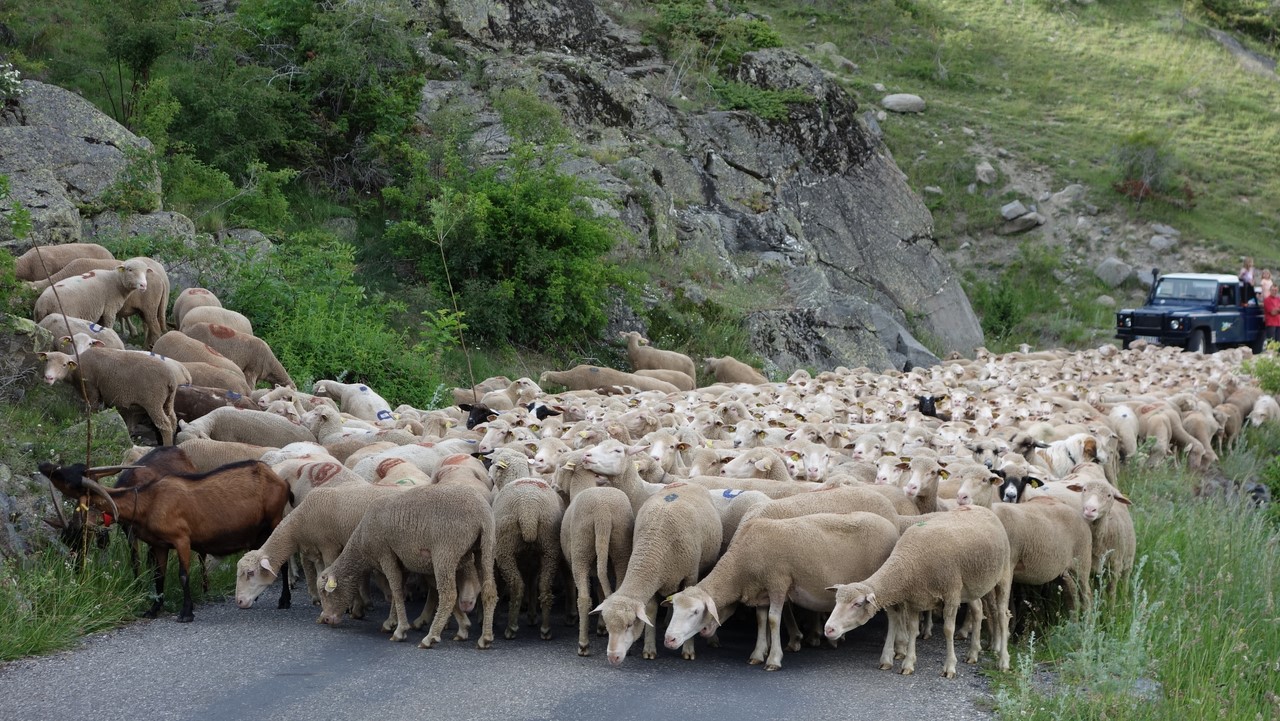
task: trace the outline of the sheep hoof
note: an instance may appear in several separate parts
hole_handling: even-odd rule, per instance
[[[642,659],[649,660],[653,660],[657,658],[656,650],[654,651],[645,650],[642,654]]]
[[[908,668],[904,667],[901,671],[901,675],[911,675],[915,672],[913,668]]]
[[[397,630],[391,635],[390,640],[394,642],[399,642],[405,640],[407,633]]]
[[[591,651],[589,646],[579,646],[577,653],[579,656],[586,657],[591,655]]]
[[[695,660],[696,656],[696,653],[691,651],[692,652],[682,653],[682,658],[685,660]]]
[[[387,633],[391,633],[396,627],[396,623],[389,621],[382,623],[381,628],[382,632]]]
[[[509,640],[514,639],[516,635],[516,629],[508,627],[504,632],[504,637]]]
[[[955,678],[956,674],[957,673],[953,670],[949,671],[945,671],[942,673],[942,677],[950,679]]]
[[[432,639],[428,637],[423,639],[419,644],[419,648],[428,649],[433,648],[435,644],[439,639]]]
[[[455,635],[452,640],[459,641],[466,641],[469,637],[469,632],[459,630]]]
[[[176,618],[176,622],[181,623],[189,623],[194,621],[194,614],[189,614],[187,615],[181,615]]]
[[[550,628],[540,629],[540,638],[543,640],[551,640],[553,637],[553,635]]]
[[[975,656],[971,657],[965,657],[965,663],[973,665],[978,663],[978,658]]]
[[[481,650],[487,650],[491,649],[492,645],[492,638],[482,638],[477,642],[477,648]]]
[[[752,657],[747,661],[751,665],[760,665],[765,661],[761,658]]]
[[[892,670],[894,664],[890,663],[881,663],[878,667],[882,670]]]
[[[785,647],[787,652],[792,653],[799,652],[802,648],[802,644],[798,641],[792,641]],[[819,644],[815,643],[812,646],[816,647]]]
[[[291,609],[291,602],[283,599],[278,601],[277,608],[280,609]]]

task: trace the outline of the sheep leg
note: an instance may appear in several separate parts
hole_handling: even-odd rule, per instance
[[[525,591],[525,584],[514,555],[506,553],[498,553],[495,558],[496,564],[508,588],[509,600],[507,627],[504,633],[505,638],[512,639],[516,636],[519,625],[519,618]]]
[[[749,658],[749,664],[754,665],[758,665],[764,663],[768,650],[768,620],[767,616],[768,610],[765,606],[756,606],[757,634],[756,644]]]
[[[923,631],[919,637],[926,640],[932,638],[933,624],[933,610],[931,609],[923,612],[922,621],[923,619]]]
[[[189,581],[189,571],[191,550],[186,539],[179,539],[173,544],[177,553],[179,565],[179,578],[183,593],[183,603],[177,621],[181,623],[186,623],[194,620],[193,607]]]
[[[421,629],[426,623],[428,619],[432,619],[435,613],[437,600],[437,595],[434,588],[429,588],[427,592],[427,597],[424,603],[423,609],[417,618],[411,624],[414,629]]]
[[[786,647],[786,651],[791,652],[797,652],[801,650],[803,643],[804,635],[795,617],[794,610],[791,604],[785,604],[783,610],[783,620],[787,627],[789,642]],[[817,642],[810,645],[817,646]]]
[[[642,658],[648,660],[656,659],[657,654],[656,649],[656,630],[655,625],[649,624],[645,624],[644,635],[644,642],[642,654]],[[645,609],[648,619],[656,619],[658,611],[658,604],[656,596],[648,598]]]
[[[775,671],[780,669],[783,652],[781,640],[781,631],[783,611],[785,600],[785,594],[780,595],[771,593],[770,596],[767,616],[770,636],[770,647],[765,666],[765,671]]]
[[[905,626],[906,646],[901,672],[902,675],[910,675],[914,673],[916,658],[916,640],[919,633],[919,627],[922,614],[918,611],[903,609],[900,612],[900,618],[906,620]]]
[[[585,568],[575,568],[573,580],[569,582],[571,586],[576,586],[576,591],[572,591],[576,601],[578,632],[578,655],[583,657],[591,655],[588,629],[590,624],[590,612],[592,605],[590,579],[590,572]]]
[[[998,669],[1006,672],[1009,668],[1008,642],[1009,638],[1009,618],[1008,607],[1012,584],[1012,572],[1008,571],[995,590],[993,614],[994,627],[993,634],[993,646],[997,652],[998,658]]]
[[[397,558],[383,558],[379,564],[386,579],[391,593],[392,612],[396,620],[396,624],[390,640],[397,642],[404,640],[410,627],[405,606],[404,575]],[[384,626],[384,631],[389,629]]]
[[[539,585],[539,600],[541,607],[541,614],[540,637],[544,640],[552,639],[551,628],[551,612],[554,600],[552,589],[552,585],[557,568],[560,553],[558,544],[546,544],[540,566]]]
[[[900,623],[898,613],[892,609],[886,609],[886,613],[888,622],[888,628],[880,657],[879,669],[886,670],[892,669],[894,659],[896,638],[898,631],[897,627]]]
[[[445,559],[437,556],[433,558],[434,575],[438,597],[436,612],[429,631],[419,644],[419,648],[431,648],[440,641],[443,629],[451,615],[452,610],[457,601],[456,571],[459,558]],[[452,559],[452,563],[447,562]]]
[[[968,612],[966,616],[966,624],[971,630],[970,646],[965,662],[969,664],[974,664],[978,662],[981,651],[981,636],[982,622],[984,617],[983,600],[978,599],[968,603]]]
[[[957,615],[960,603],[959,598],[946,598],[943,604],[943,626],[946,649],[946,653],[942,675],[946,678],[955,678],[957,659],[954,648],[954,635]]]
[[[290,568],[290,563],[286,560],[282,565],[280,574],[283,579],[282,588],[278,601],[277,609],[287,609],[291,608],[291,589],[288,580],[288,576]]]
[[[162,611],[164,597],[165,581],[169,552],[168,547],[151,546],[151,558],[153,567],[154,597],[152,606],[144,613],[144,617],[154,618]]]

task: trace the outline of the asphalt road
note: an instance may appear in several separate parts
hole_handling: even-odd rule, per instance
[[[177,624],[171,615],[87,638],[75,651],[0,665],[0,719],[76,721],[186,721],[409,719],[476,721],[635,719],[706,721],[990,719],[988,685],[978,670],[994,663],[987,655],[979,668],[960,663],[957,679],[941,679],[942,639],[920,641],[916,675],[906,676],[876,668],[884,627],[877,624],[851,633],[837,649],[806,649],[784,657],[781,671],[766,672],[745,662],[754,641],[754,623],[725,626],[720,649],[709,648],[700,639],[695,662],[659,645],[659,659],[647,662],[632,654],[616,669],[604,659],[604,639],[593,638],[593,656],[576,656],[576,629],[556,624],[552,641],[539,641],[535,628],[523,627],[515,640],[502,639],[502,623],[496,623],[494,649],[480,652],[472,641],[453,642],[451,629],[436,649],[418,649],[419,631],[403,643],[391,643],[378,627],[387,607],[380,605],[367,619],[332,628],[315,624],[318,609],[309,605],[305,590],[294,594],[294,609],[276,610],[274,590],[266,592],[253,609],[239,610],[232,601],[197,607],[195,623]]]

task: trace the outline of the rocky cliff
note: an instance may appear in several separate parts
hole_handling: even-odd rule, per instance
[[[864,114],[831,74],[796,53],[774,49],[748,53],[737,67],[735,81],[768,90],[801,90],[813,100],[790,104],[784,117],[768,120],[746,111],[688,110],[672,96],[670,79],[678,72],[634,32],[616,24],[589,0],[439,0],[421,5],[422,52],[434,70],[423,88],[419,113],[424,124],[446,103],[467,103],[484,124],[484,151],[496,157],[508,151],[512,142],[491,102],[496,90],[511,86],[530,90],[557,107],[584,151],[562,167],[600,187],[614,202],[596,204],[598,211],[616,216],[630,229],[633,240],[622,252],[629,257],[654,257],[670,267],[711,264],[719,282],[776,291],[747,316],[756,352],[780,369],[866,365],[878,369],[936,363],[934,352],[969,352],[982,342],[982,331],[954,272],[933,241],[931,218]],[[159,182],[136,172],[137,151],[150,147],[72,93],[28,80],[23,98],[0,117],[0,173],[10,175],[15,199],[31,210],[35,228],[27,242],[68,242],[91,238],[100,232],[161,233],[191,239],[194,229],[189,219],[154,207],[129,217],[103,212],[104,198],[124,183],[159,197]],[[441,57],[428,50],[430,34],[444,30],[463,59]],[[681,287],[686,297],[701,298],[707,291],[690,278]],[[21,251],[10,238],[0,243]]]
[[[420,111],[424,119],[448,100],[463,100],[475,107],[488,108],[486,88],[515,86],[533,90],[560,109],[580,142],[603,151],[590,156],[620,158],[604,165],[584,156],[565,168],[594,182],[613,195],[641,253],[711,258],[728,282],[749,283],[763,272],[780,272],[786,288],[774,307],[749,315],[756,351],[782,368],[868,365],[873,369],[928,364],[937,360],[916,336],[926,337],[934,351],[967,353],[982,342],[982,331],[956,276],[933,241],[930,215],[854,102],[830,74],[796,53],[777,49],[748,53],[738,67],[734,80],[768,90],[802,90],[814,100],[791,105],[786,117],[769,121],[745,111],[686,111],[672,103],[669,80],[677,71],[589,0],[525,1],[452,0],[431,5],[427,24],[445,29],[481,77],[463,76],[457,65],[435,58],[453,76],[427,82]],[[505,136],[494,112],[487,150],[500,153]]]

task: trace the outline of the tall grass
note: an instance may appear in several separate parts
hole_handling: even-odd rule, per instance
[[[1137,568],[1116,603],[1097,603],[1092,612],[1041,630],[1035,637],[1022,638],[1010,675],[997,676],[997,708],[1006,719],[1165,719],[1176,718],[1271,719],[1280,716],[1280,614],[1276,597],[1280,584],[1280,529],[1273,518],[1242,501],[1195,497],[1191,490],[1200,478],[1174,463],[1151,469],[1128,468],[1118,482],[1133,501],[1132,513],[1138,538]],[[1273,455],[1280,449],[1280,434],[1271,433],[1252,435],[1248,444],[1223,458],[1223,468],[1249,468],[1236,456]]]

